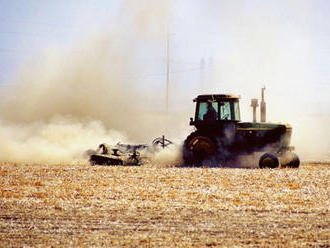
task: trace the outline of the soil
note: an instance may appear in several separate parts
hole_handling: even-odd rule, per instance
[[[146,165],[139,167],[118,167],[91,166],[87,164],[60,165],[0,163],[0,247],[70,247],[74,246],[85,247],[97,246],[114,247],[190,247],[221,246],[234,247],[330,247],[330,215],[329,211],[330,201],[330,165],[325,163],[302,164],[299,169],[250,169],[228,168],[166,168],[155,165]]]

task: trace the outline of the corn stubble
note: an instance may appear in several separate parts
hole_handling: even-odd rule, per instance
[[[54,246],[78,246],[82,247],[101,246],[140,246],[144,247],[155,246],[177,247],[202,246],[267,246],[271,247],[304,246],[330,247],[329,183],[330,179],[330,166],[326,164],[303,164],[300,169],[277,169],[273,170],[214,168],[160,168],[154,165],[147,165],[140,167],[91,167],[85,164],[63,165],[11,164],[3,162],[0,166],[0,246],[31,246],[35,247]]]

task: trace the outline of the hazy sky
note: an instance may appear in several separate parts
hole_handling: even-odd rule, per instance
[[[278,96],[286,92],[286,96],[294,96],[300,100],[327,103],[326,97],[330,91],[330,73],[328,69],[330,62],[329,56],[330,52],[330,3],[326,1],[306,1],[302,0],[292,1],[224,1],[172,0],[168,11],[171,34],[172,56],[173,71],[191,70],[191,73],[177,73],[174,77],[181,81],[193,80],[186,74],[193,74],[194,79],[199,77],[199,59],[204,58],[207,64],[211,56],[217,66],[215,81],[206,87],[242,92],[238,88],[250,84],[261,86],[265,84]],[[23,61],[41,54],[43,50],[52,46],[69,47],[74,40],[98,28],[110,29],[121,24],[123,19],[130,14],[131,3],[135,2],[147,6],[149,1],[99,1],[63,1],[16,0],[10,1],[0,0],[0,83],[6,83],[16,73]],[[165,59],[164,48],[166,44],[159,41],[159,51],[146,51],[143,59],[150,60],[162,67]],[[166,28],[160,23],[159,28],[164,34],[164,41],[166,36]],[[156,66],[150,70],[150,74],[161,73]],[[250,87],[249,95],[256,91]],[[305,99],[312,95],[312,99]]]
[[[134,35],[132,23],[126,21],[137,12],[141,17],[141,22],[153,31],[156,37],[152,44],[147,41],[155,37],[145,34],[145,44],[139,40],[139,52],[135,53],[133,59],[143,65],[128,73],[123,72],[123,77],[129,77],[149,89],[164,90],[166,66],[166,44],[167,30],[170,30],[171,64],[171,77],[170,96],[172,110],[178,104],[191,104],[190,100],[198,94],[208,92],[230,92],[242,95],[242,116],[247,120],[251,119],[249,99],[260,96],[260,88],[265,85],[269,120],[275,121],[285,121],[293,124],[298,133],[315,132],[317,137],[305,139],[310,144],[321,139],[326,149],[330,150],[330,135],[328,126],[330,121],[330,2],[325,0],[245,0],[175,0],[171,1],[135,0],[75,0],[42,1],[38,0],[0,0],[0,85],[5,85],[17,81],[18,72],[29,63],[39,63],[49,48],[71,48],[67,55],[83,52],[79,46],[79,40],[96,32],[106,32],[116,29],[121,30],[118,42],[133,41]],[[145,15],[154,15],[147,24],[143,23]],[[152,4],[152,14],[143,12]],[[201,70],[201,59],[205,60],[205,68]],[[111,38],[103,42],[113,42]],[[155,2],[161,3],[158,8]]]

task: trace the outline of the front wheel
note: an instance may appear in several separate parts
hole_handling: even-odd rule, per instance
[[[299,158],[295,153],[292,152],[285,154],[283,165],[281,162],[281,166],[285,167],[294,168],[299,168],[300,163],[300,159]]]
[[[259,160],[259,167],[262,168],[277,168],[279,165],[279,161],[276,155],[270,153],[266,153],[262,155]]]

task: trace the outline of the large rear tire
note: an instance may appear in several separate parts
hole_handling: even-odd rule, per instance
[[[202,162],[213,157],[215,154],[216,156],[217,148],[217,144],[215,140],[214,140],[210,137],[198,131],[197,131],[190,134],[185,141],[183,147],[183,158],[185,165],[196,165],[198,166],[202,164]]]

